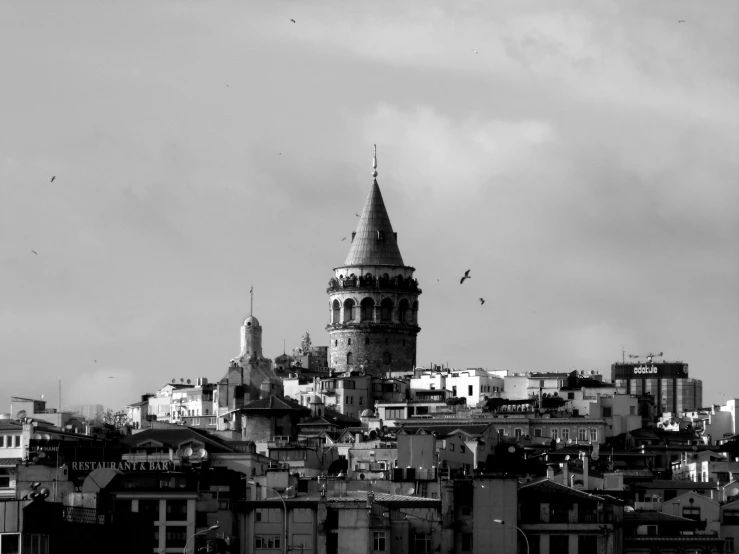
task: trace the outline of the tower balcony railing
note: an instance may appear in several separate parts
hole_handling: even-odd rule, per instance
[[[386,279],[369,276],[357,276],[341,280],[334,278],[330,280],[327,292],[337,291],[351,289],[386,289],[406,291],[421,294],[421,290],[418,286],[418,281],[412,277],[404,278],[398,276]]]

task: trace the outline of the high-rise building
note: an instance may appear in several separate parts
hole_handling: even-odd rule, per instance
[[[351,246],[343,265],[333,269],[336,276],[330,280],[327,292],[329,296],[329,323],[326,328],[330,338],[328,363],[330,368],[341,371],[358,370],[376,374],[388,371],[412,370],[416,363],[416,343],[418,332],[418,297],[421,293],[417,280],[413,278],[415,268],[405,265],[377,182],[376,155],[373,161],[373,181],[355,232],[351,236]]]
[[[644,363],[627,363],[617,362],[611,366],[612,380],[617,387],[624,393],[640,396],[646,395],[654,397],[656,413],[692,411],[702,406],[702,380],[688,378],[688,364],[683,362],[650,362]]]

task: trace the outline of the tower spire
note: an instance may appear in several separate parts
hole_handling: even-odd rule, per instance
[[[376,143],[374,146],[373,166],[373,170],[372,174],[373,178],[376,178],[378,174],[377,169],[377,164],[376,147]]]
[[[253,315],[253,286],[251,286],[250,293],[250,316]]]

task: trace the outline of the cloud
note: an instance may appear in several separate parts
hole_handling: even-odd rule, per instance
[[[380,143],[379,160],[379,171],[391,174],[394,181],[402,183],[411,189],[430,189],[435,193],[467,196],[473,195],[495,178],[518,173],[531,164],[539,163],[538,157],[546,156],[547,146],[557,141],[557,132],[549,122],[534,119],[508,120],[487,117],[477,114],[461,118],[447,116],[430,106],[419,106],[409,110],[383,102],[371,113],[360,119],[359,126],[366,141]]]

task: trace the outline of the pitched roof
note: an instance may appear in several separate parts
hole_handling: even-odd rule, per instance
[[[181,444],[191,440],[203,442],[209,450],[215,447],[215,452],[225,452],[234,451],[224,441],[212,435],[205,431],[180,425],[168,428],[153,428],[147,429],[133,435],[122,438],[121,441],[126,446],[133,447],[139,444],[151,441],[159,442],[170,447],[176,448]]]
[[[632,521],[640,524],[649,523],[671,522],[685,524],[692,524],[699,523],[694,520],[661,512],[649,511],[624,511],[624,521],[627,522]]]
[[[271,410],[286,411],[309,412],[308,408],[306,408],[296,403],[289,400],[285,400],[271,395],[264,398],[250,402],[241,408],[242,411],[264,411]]]
[[[609,498],[591,494],[586,492],[557,483],[549,479],[524,485],[519,488],[519,493],[527,493],[536,495],[541,494],[553,494],[568,495],[593,501],[607,502],[614,503],[614,501]]]
[[[344,266],[357,265],[381,265],[404,266],[397,242],[377,181],[374,180],[362,211],[355,235],[352,241],[349,252],[344,262]]]

